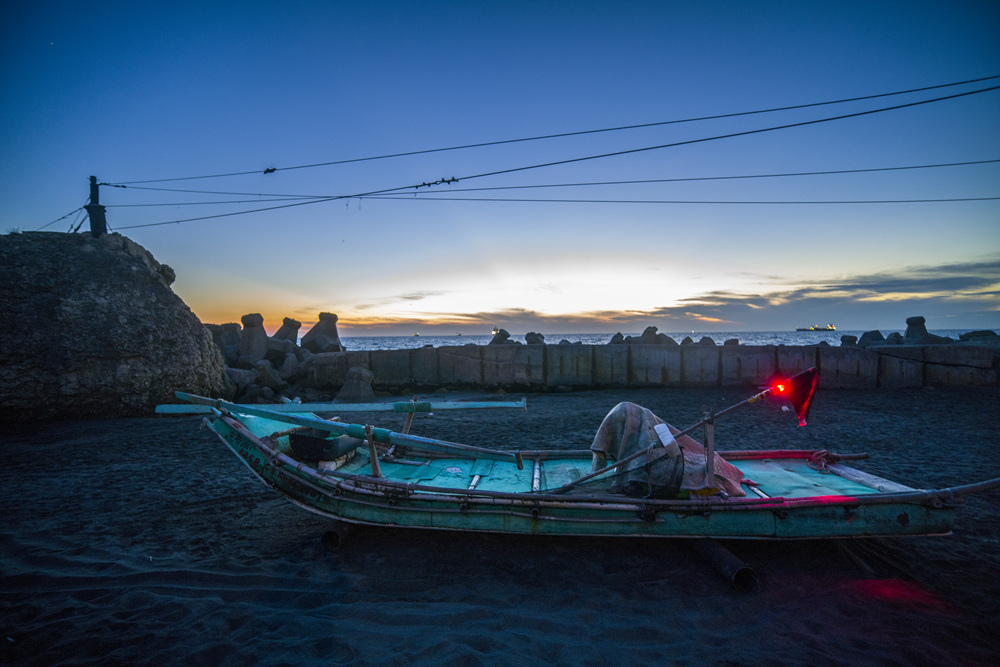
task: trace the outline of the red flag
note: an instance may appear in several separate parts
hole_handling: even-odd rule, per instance
[[[807,370],[793,377],[786,381],[786,391],[799,419],[799,427],[805,426],[807,417],[818,381],[818,371],[815,367]]]

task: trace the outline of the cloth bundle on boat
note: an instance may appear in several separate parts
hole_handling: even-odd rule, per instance
[[[604,460],[619,461],[646,449],[646,454],[627,462],[615,470],[611,488],[612,492],[635,496],[663,498],[675,498],[687,492],[706,488],[706,448],[689,436],[681,436],[675,439],[678,447],[652,446],[657,444],[664,445],[656,431],[656,425],[664,424],[673,435],[679,432],[647,408],[628,402],[622,402],[613,408],[603,420],[589,449],[598,455],[595,465],[602,465]],[[746,496],[741,484],[743,477],[741,470],[714,453],[714,480],[708,480],[708,485],[724,492],[730,496]]]

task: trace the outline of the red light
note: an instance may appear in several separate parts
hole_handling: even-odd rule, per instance
[[[778,393],[784,393],[786,387],[782,384],[776,384],[776,389]]]

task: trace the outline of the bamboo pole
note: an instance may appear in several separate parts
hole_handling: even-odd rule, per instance
[[[371,462],[372,476],[378,478],[382,477],[378,455],[373,435],[373,429],[371,425],[366,425],[365,430],[366,440],[368,444]]]
[[[218,410],[261,417],[275,421],[310,427],[333,433],[361,438],[365,431],[363,425],[327,421],[317,417],[298,414],[287,414],[252,406],[236,404],[220,399],[214,399],[181,392],[175,392],[178,398],[197,404],[210,406]],[[482,458],[511,459],[517,464],[518,469],[523,469],[523,462],[520,451],[506,451],[448,442],[414,435],[398,433],[382,428],[372,428],[372,436],[374,440],[392,445],[409,446],[436,452],[451,453],[460,452],[467,455],[475,455]]]

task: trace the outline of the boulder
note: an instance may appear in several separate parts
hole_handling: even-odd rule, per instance
[[[698,341],[697,345],[710,346],[714,346],[716,345],[714,341],[711,337],[705,336]]]
[[[530,332],[525,335],[525,342],[528,344],[544,344],[544,337],[541,333]]]
[[[223,354],[224,359],[227,365],[231,366],[235,366],[238,361],[241,347],[242,329],[240,323],[227,323],[219,326],[220,332],[218,343]]]
[[[739,340],[734,338],[735,339],[728,339],[724,342],[724,346],[738,346],[739,344]]]
[[[507,344],[511,343],[510,338],[510,333],[503,329],[499,329],[488,344],[491,345],[496,345]]]
[[[243,328],[241,338],[239,361],[242,364],[251,366],[256,362],[264,359],[267,351],[268,337],[264,328],[262,315],[257,313],[243,315],[241,319]]]
[[[0,421],[63,418],[114,417],[151,414],[157,403],[175,402],[174,390],[211,396],[231,396],[235,388],[227,376],[222,354],[209,331],[170,288],[173,271],[157,262],[149,252],[124,236],[33,232],[0,235]]]
[[[864,348],[885,344],[886,342],[880,331],[875,330],[865,332],[857,342],[857,346]]]
[[[921,316],[915,316],[906,319],[907,327],[903,336],[904,344],[911,345],[944,344],[955,342],[954,339],[935,335],[928,332],[925,325],[925,318]]]
[[[664,345],[670,347],[677,347],[678,343],[674,339],[667,335],[662,333],[658,333],[656,337],[656,344],[660,345]]]
[[[278,373],[282,380],[291,383],[296,379],[300,372],[301,365],[296,355],[290,354],[285,357],[284,360],[278,368]]]
[[[959,336],[959,340],[966,343],[989,346],[996,346],[1000,341],[1000,336],[995,332],[991,330],[980,330],[963,333]]]
[[[291,341],[293,344],[297,344],[298,336],[298,331],[301,326],[301,323],[291,318],[285,317],[282,325],[273,337],[275,339]]]
[[[639,342],[642,344],[656,344],[659,342],[657,338],[657,327],[653,326],[648,326],[641,335]]]
[[[904,344],[904,340],[902,335],[898,332],[892,332],[886,337],[885,344],[890,345],[900,345]]]
[[[928,334],[925,324],[925,318],[922,316],[914,316],[906,319],[907,327],[903,336],[905,344],[921,344],[923,340]]]
[[[858,337],[853,335],[841,335],[841,347],[853,347],[857,346],[858,341]]]
[[[264,359],[270,362],[276,367],[282,366],[286,358],[290,356],[294,358],[296,355],[297,346],[291,341],[286,339],[270,338],[267,341],[267,345]]]
[[[315,354],[346,351],[341,342],[337,328],[338,315],[324,312],[319,314],[319,321],[302,337],[301,346]]]
[[[226,374],[236,387],[237,394],[243,393],[249,385],[255,383],[257,375],[256,371],[243,369],[227,368]]]
[[[621,332],[617,332],[611,339],[608,344],[625,344],[625,338]]]
[[[340,387],[345,382],[347,369],[346,354],[341,352],[331,353],[310,354],[308,358],[300,360],[299,384],[302,388],[318,390],[331,390],[336,387]]]
[[[282,379],[277,370],[266,360],[260,360],[253,365],[256,372],[256,383],[262,387],[268,387],[276,392],[280,392],[288,387],[288,383]]]
[[[681,341],[680,345],[682,346],[691,345],[694,343],[693,339],[689,336],[685,336],[685,338]]]
[[[374,379],[374,375],[369,369],[362,367],[351,367],[347,372],[346,380],[340,390],[337,394],[335,400],[341,402],[366,402],[374,399],[374,392],[371,385]]]

